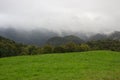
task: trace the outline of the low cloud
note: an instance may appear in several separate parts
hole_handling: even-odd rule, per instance
[[[120,5],[119,6],[120,1],[118,0],[68,0],[26,0],[0,0],[0,27],[3,28],[8,28],[10,27],[15,28],[19,30],[22,29],[27,30],[42,29],[44,28],[50,30],[59,32],[63,31],[80,32],[107,32],[116,31],[120,30],[120,22],[119,24],[120,18],[120,9],[119,11]]]

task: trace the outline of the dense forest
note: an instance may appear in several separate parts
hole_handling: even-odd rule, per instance
[[[15,41],[5,38],[1,36],[0,37],[0,57],[14,56],[23,55],[32,55],[41,54],[54,53],[58,53],[73,52],[79,52],[93,50],[105,50],[120,51],[120,41],[115,35],[111,36],[114,37],[114,36],[117,38],[112,39],[110,38],[98,40],[85,41],[76,36],[70,35],[71,36],[59,37],[53,37],[49,39],[48,40],[45,45],[41,46],[33,45],[27,45],[19,43],[16,43]]]

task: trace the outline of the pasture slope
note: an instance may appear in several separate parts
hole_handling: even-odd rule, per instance
[[[0,61],[0,80],[120,80],[120,52],[106,51],[89,51],[87,52],[78,52],[62,54],[63,53],[55,54],[36,55],[28,56],[21,56],[13,57],[1,58]]]

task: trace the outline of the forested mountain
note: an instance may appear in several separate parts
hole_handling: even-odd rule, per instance
[[[35,45],[42,46],[46,44],[46,42],[51,44],[56,45],[64,44],[64,43],[72,41],[72,42],[79,43],[83,42],[83,39],[86,43],[87,41],[102,40],[108,39],[113,40],[120,40],[120,31],[116,31],[110,34],[106,34],[102,33],[96,34],[90,36],[86,36],[87,34],[80,33],[78,32],[77,34],[70,32],[64,32],[63,30],[63,32],[59,34],[60,33],[52,31],[45,29],[41,29],[29,31],[23,30],[17,30],[13,28],[9,28],[7,29],[0,29],[0,36],[2,36],[9,39],[14,40],[14,41],[19,43],[26,44]],[[70,35],[72,34],[73,36],[68,36]],[[67,36],[65,35],[69,35]],[[63,37],[60,37],[61,36]]]
[[[108,36],[104,34],[99,34],[101,33],[97,34],[96,34],[92,36],[88,39],[88,41],[95,40],[93,41],[98,40],[103,40],[108,38]]]
[[[105,39],[114,40],[120,40],[120,31],[114,31],[114,32],[107,35],[108,34],[104,34],[100,33],[102,34],[98,33],[100,34],[96,34],[94,35],[89,37],[87,41],[91,41],[102,40],[107,40]]]
[[[13,28],[9,28],[7,29],[0,29],[0,36],[2,36],[6,38],[14,40],[16,42],[25,44],[36,45],[44,45],[46,41],[50,38],[54,36],[58,36],[58,34],[46,29],[36,30],[29,31],[21,30],[17,30]]]
[[[72,52],[77,52],[92,50],[107,50],[120,51],[120,40],[111,40],[107,39],[105,40],[101,40],[91,41],[85,42],[81,39],[75,36],[69,35],[71,36],[59,37],[54,37],[48,40],[47,44],[41,47],[40,47],[36,45],[32,46],[34,45],[28,45],[17,43],[14,41],[0,36],[0,57],[14,56],[21,55],[33,55],[37,54],[52,53],[57,53]]]
[[[78,37],[77,36],[69,35],[70,36],[60,37],[53,37],[49,39],[48,38],[47,44],[54,45],[61,45],[65,44],[69,42],[73,42],[77,44],[83,43],[84,41]]]
[[[1,36],[0,37],[0,57],[14,56],[23,55],[28,55],[37,54],[41,51],[39,51],[40,48],[36,46],[30,45],[26,45],[18,43],[15,42],[15,41],[5,38]]]
[[[120,40],[120,31],[117,31],[113,32],[113,33],[109,35],[109,39],[116,40]]]

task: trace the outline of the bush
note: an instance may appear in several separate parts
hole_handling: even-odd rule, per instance
[[[80,51],[86,51],[90,50],[90,47],[86,44],[81,44],[79,48]]]
[[[77,46],[74,42],[71,42],[67,43],[65,46],[64,44],[65,48],[65,51],[68,52],[72,52],[76,51],[77,47]]]
[[[49,45],[45,45],[43,48],[43,53],[52,53],[53,51],[53,46]]]
[[[54,51],[52,52],[59,53],[64,53],[65,51],[65,50],[64,46],[56,46],[55,48],[54,46]]]

